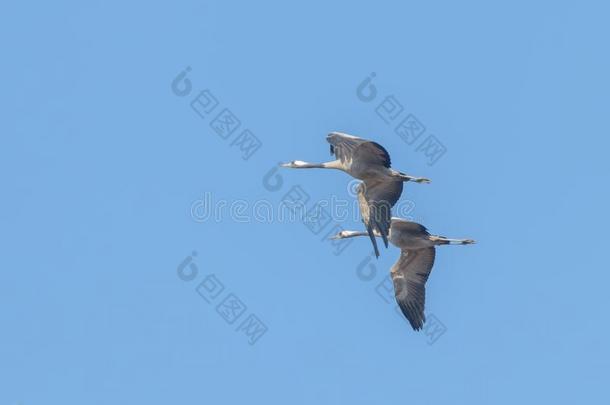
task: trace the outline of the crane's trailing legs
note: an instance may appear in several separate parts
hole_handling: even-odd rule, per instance
[[[470,239],[452,239],[440,236],[429,236],[429,239],[434,242],[438,244],[450,244],[459,245],[468,244],[472,244],[476,243],[474,240]]]
[[[391,170],[391,176],[406,182],[411,181],[418,183],[430,183],[431,181],[430,179],[422,177],[417,177],[408,175],[404,173],[393,170]]]

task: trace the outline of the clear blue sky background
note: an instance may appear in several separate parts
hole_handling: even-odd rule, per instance
[[[276,404],[399,403],[422,404],[608,403],[607,382],[610,363],[608,312],[608,155],[610,73],[608,7],[601,2],[514,2],[492,5],[484,1],[448,2],[267,2],[181,1],[170,3],[74,2],[3,2],[0,8],[2,65],[0,172],[2,195],[0,214],[0,404],[146,404],[261,403]],[[478,239],[479,245],[441,247],[428,286],[427,308],[447,329],[433,345],[425,333],[412,331],[374,290],[399,255],[395,248],[383,250],[372,281],[359,278],[356,270],[371,250],[368,240],[356,240],[336,257],[331,246],[300,223],[241,223],[226,217],[220,222],[194,222],[190,205],[209,191],[214,199],[279,202],[292,186],[300,184],[314,201],[334,195],[348,199],[345,173],[282,170],[282,189],[274,191],[263,186],[263,177],[278,161],[296,159],[319,161],[329,159],[325,135],[334,129],[374,139],[388,148],[396,168],[433,179],[432,185],[407,184],[403,198],[415,201],[414,216],[437,234]],[[412,114],[448,149],[434,166],[374,113],[377,103],[391,94]],[[237,147],[214,133],[209,123],[220,108],[229,108],[264,144],[247,162]],[[220,297],[235,293],[248,309],[232,326],[195,292],[197,285],[212,272],[226,286]],[[221,103],[210,117],[200,118],[188,104],[202,89],[209,89]],[[249,313],[265,322],[269,330],[253,346],[237,327]],[[356,97],[356,86],[372,71],[379,98],[367,104]],[[197,279],[187,282],[177,278],[177,265],[196,250]],[[171,81],[189,65],[192,93],[182,98],[172,92]],[[342,225],[360,228],[356,219]]]

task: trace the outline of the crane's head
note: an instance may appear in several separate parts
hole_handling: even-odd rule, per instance
[[[342,239],[355,237],[360,236],[366,236],[369,234],[365,232],[355,231],[342,230],[335,235],[329,238],[332,240]]]
[[[335,236],[330,237],[331,240],[335,240],[347,238],[348,232],[349,231],[341,231],[334,235]]]
[[[281,164],[281,167],[292,168],[307,168],[311,167],[311,164],[308,163],[303,161],[297,160],[293,160],[293,161],[286,163]]]

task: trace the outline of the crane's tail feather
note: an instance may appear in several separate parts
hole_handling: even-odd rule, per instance
[[[368,226],[367,229],[367,231],[373,245],[375,254],[377,258],[380,256],[379,250],[378,247],[374,233],[372,227]]]

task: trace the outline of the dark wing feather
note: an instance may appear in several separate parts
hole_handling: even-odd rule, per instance
[[[392,165],[389,154],[384,147],[375,142],[360,138],[336,132],[332,132],[327,136],[327,140],[330,144],[330,150],[331,154],[344,163],[354,161],[376,165],[381,165],[388,168]]]
[[[363,223],[364,223],[373,246],[376,257],[379,257],[379,251],[374,232],[374,227],[370,220],[370,207],[368,202],[366,199],[364,190],[365,190],[364,183],[361,183],[358,188],[358,193],[357,195],[361,214]]]
[[[435,247],[414,250],[402,250],[400,257],[391,270],[391,274],[394,286],[397,303],[414,330],[418,330],[422,329],[425,319],[424,311],[425,303],[425,285],[433,266],[435,258]]]
[[[403,189],[403,185],[402,181],[390,181],[368,180],[360,184],[358,191],[358,197],[361,215],[366,228],[372,241],[377,256],[379,256],[376,241],[374,235],[374,230],[380,233],[386,247],[388,247],[388,237],[391,224],[391,208],[398,201]]]
[[[418,223],[410,221],[400,218],[396,218],[392,220],[392,229],[395,229],[398,234],[419,235],[425,237],[430,235],[426,227]]]
[[[389,168],[391,165],[391,160],[389,154],[385,148],[379,144],[375,142],[369,141],[370,142],[363,143],[356,148],[354,155],[354,160],[361,162],[365,162],[368,164],[380,165]]]

